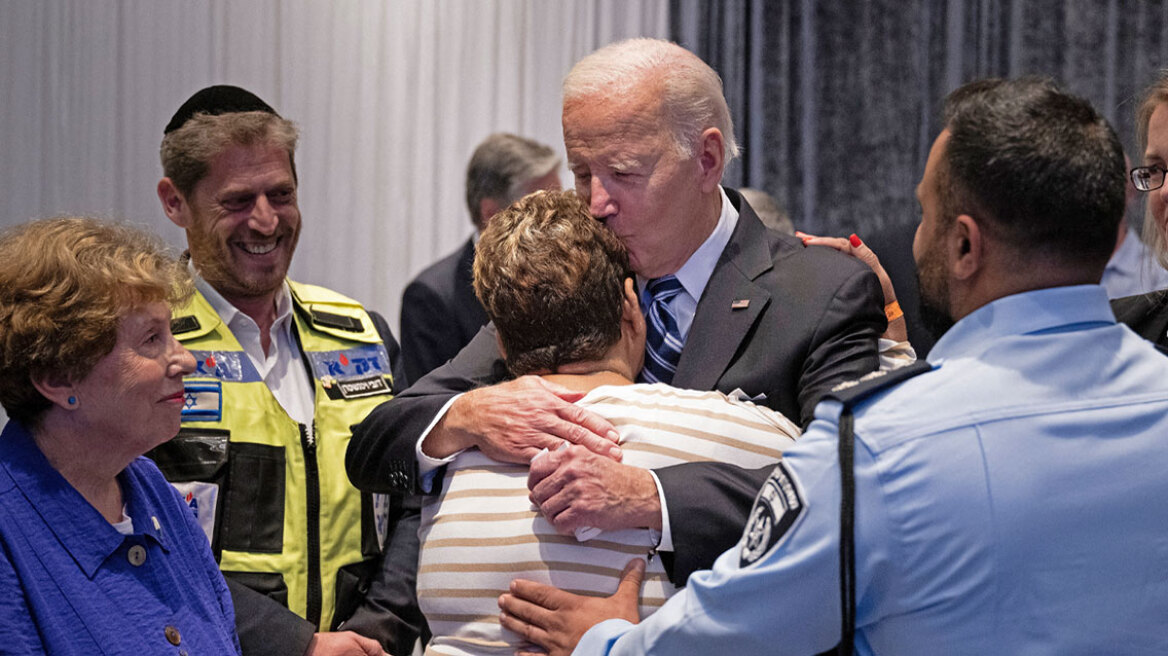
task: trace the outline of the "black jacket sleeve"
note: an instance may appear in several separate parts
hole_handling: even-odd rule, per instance
[[[418,605],[416,593],[416,580],[419,551],[420,497],[416,495],[393,497],[380,569],[371,582],[362,602],[352,615],[338,626],[338,630],[349,630],[377,640],[387,652],[395,656],[410,656],[417,639],[428,642],[429,636],[427,625]]]
[[[380,313],[369,311],[369,315],[387,351],[389,358],[393,383],[392,390],[396,394],[408,387],[408,382],[403,363],[402,351],[387,322]]]
[[[314,626],[275,600],[227,577],[226,582],[231,595],[235,611],[236,629],[240,640],[243,656],[298,656],[304,654],[315,632]]]
[[[654,470],[660,481],[667,501],[670,526],[675,552],[659,552],[671,582],[678,587],[684,586],[690,574],[698,570],[710,568],[719,555],[736,544],[745,527],[756,496],[775,466],[767,466],[757,469],[744,469],[729,464],[707,462],[673,466]]]
[[[854,381],[878,368],[879,362],[877,343],[887,324],[883,311],[882,294],[877,277],[869,269],[861,268],[852,275],[845,277],[834,290],[830,303],[826,304],[812,331],[810,351],[804,359],[798,385],[798,395],[801,423],[805,429],[814,418],[814,410],[819,401],[841,383]]]
[[[356,427],[346,455],[346,465],[349,477],[355,486],[365,491],[395,493],[421,492],[415,449],[418,439],[448,401],[457,394],[505,380],[508,376],[499,354],[493,325],[488,324],[453,360],[422,378],[401,394],[377,407]],[[440,490],[440,479],[436,478],[432,491]]]
[[[396,495],[392,499],[383,550],[377,572],[372,579],[359,605],[351,615],[337,626],[337,630],[349,630],[377,640],[385,650],[395,656],[411,654],[416,640],[428,632],[416,598],[416,579],[419,548],[418,534],[421,502],[419,496],[411,495]],[[395,393],[404,388],[405,382],[400,349],[385,319],[379,313],[369,312],[389,355],[394,382],[393,389]]]

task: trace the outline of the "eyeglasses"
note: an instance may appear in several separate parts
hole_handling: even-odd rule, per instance
[[[1130,172],[1130,178],[1136,190],[1143,192],[1148,192],[1159,188],[1163,186],[1165,179],[1165,174],[1168,170],[1161,166],[1157,165],[1132,168]]]

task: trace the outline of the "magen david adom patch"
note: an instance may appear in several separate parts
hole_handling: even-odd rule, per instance
[[[781,461],[768,477],[755,500],[743,538],[740,559],[740,567],[746,567],[756,562],[775,547],[801,515],[805,507],[802,494],[794,476]]]

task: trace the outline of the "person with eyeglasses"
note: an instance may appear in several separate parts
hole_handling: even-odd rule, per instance
[[[1120,224],[1113,253],[1107,264],[1100,284],[1105,288],[1110,300],[1150,292],[1168,287],[1168,270],[1162,267],[1155,255],[1142,236],[1144,223],[1142,215],[1138,214],[1138,202],[1144,200],[1130,177],[1131,161],[1125,153],[1125,167],[1129,172],[1126,187],[1125,215]],[[1147,172],[1140,171],[1141,176]]]
[[[1144,240],[1162,267],[1168,269],[1168,190],[1164,183],[1168,164],[1168,69],[1164,69],[1145,92],[1136,114],[1137,135],[1142,152],[1143,165],[1130,169],[1130,180],[1137,191],[1147,195],[1143,232]],[[1163,350],[1168,349],[1168,289],[1116,299],[1111,304],[1117,319],[1145,338],[1153,342]]]

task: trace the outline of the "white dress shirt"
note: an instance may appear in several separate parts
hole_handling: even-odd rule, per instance
[[[264,352],[259,328],[256,322],[229,302],[193,270],[196,286],[232,333],[280,405],[292,419],[312,431],[314,414],[314,392],[311,380],[304,364],[297,341],[293,335],[292,300],[290,290],[285,281],[276,295],[276,318],[270,329],[270,342],[268,352]]]

